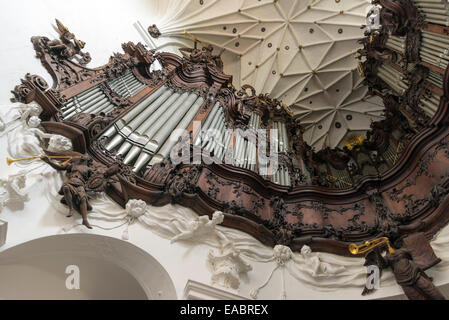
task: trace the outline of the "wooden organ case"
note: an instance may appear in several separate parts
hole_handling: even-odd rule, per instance
[[[404,39],[405,32],[392,29],[375,37],[373,43],[365,39],[363,55],[368,56],[364,66],[371,92],[381,96],[391,116],[380,125],[373,124],[373,129],[364,145],[351,149],[313,151],[302,138],[301,128],[281,102],[264,95],[258,95],[249,85],[237,90],[232,86],[232,76],[223,73],[220,58],[213,55],[211,48],[194,49],[184,57],[169,53],[147,50],[144,45],[129,42],[122,45],[124,52],[114,54],[107,65],[94,69],[86,67],[91,55],[82,51],[84,44],[63,28],[61,39],[51,40],[44,37],[32,37],[36,54],[55,81],[51,89],[41,77],[28,74],[14,90],[14,102],[36,102],[43,108],[42,125],[48,132],[63,135],[71,139],[76,152],[89,155],[106,166],[119,165],[122,170],[117,175],[117,182],[109,183],[106,192],[123,207],[130,198],[142,199],[155,206],[177,203],[191,208],[201,215],[211,215],[216,209],[225,212],[224,226],[243,230],[267,245],[284,244],[298,251],[305,243],[315,250],[350,256],[347,245],[385,236],[395,239],[420,231],[429,239],[449,221],[448,201],[445,197],[449,190],[447,167],[449,163],[448,110],[448,65],[435,65],[426,48],[439,37],[449,44],[446,29],[428,22],[421,25],[424,45],[419,53],[410,53],[404,43],[409,43],[413,38]],[[227,145],[231,147],[231,163],[221,164],[200,162],[173,164],[169,159],[170,151],[177,142],[168,138],[176,129],[186,129],[189,133],[190,148],[201,147],[223,161]],[[273,172],[263,163],[257,162],[258,147],[238,130],[231,136],[226,129],[256,130],[277,129],[278,137],[273,140],[278,153],[280,170]],[[355,168],[368,159],[361,156],[363,148],[386,157],[384,169],[371,164],[372,170]],[[427,90],[419,95],[407,95],[417,84],[416,70],[428,67]],[[397,2],[381,1],[385,11],[400,11],[402,15],[383,15],[383,24],[389,19],[405,19],[406,13]],[[215,129],[221,139],[203,134],[200,140],[194,126],[194,121],[201,122],[202,130]],[[385,127],[395,128],[405,125],[394,121],[399,118],[407,124],[401,135],[395,135]],[[387,158],[388,154],[396,150],[398,140],[403,142],[400,156]],[[410,69],[400,63],[413,59],[420,62]],[[152,70],[157,60],[161,70]],[[337,176],[339,183],[327,178]],[[378,52],[374,44],[386,51]],[[416,112],[418,106],[422,107],[423,113]],[[390,146],[389,141],[395,141],[396,145]]]

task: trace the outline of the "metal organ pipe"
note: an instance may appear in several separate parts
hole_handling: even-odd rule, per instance
[[[210,126],[210,125],[216,114],[217,113],[220,106],[219,102],[217,102],[212,109],[212,110],[209,114],[204,123],[201,127],[201,132],[197,132],[195,137],[194,140],[194,145],[197,146],[200,142],[202,139],[204,134]]]
[[[170,116],[166,119],[163,119],[160,123],[159,130],[151,139],[143,148],[139,148],[140,154],[134,165],[133,171],[137,172],[141,169],[151,160],[152,156],[165,142],[175,128],[177,128],[178,124],[184,120],[185,125],[184,129],[187,127],[191,120],[188,122],[183,119],[191,117],[191,112],[189,116],[185,116],[192,110],[198,110],[205,100],[192,93],[184,101],[182,105],[173,112],[172,110],[165,112]],[[164,150],[164,152],[168,152],[171,150]],[[184,124],[180,125],[184,127]],[[196,111],[193,116],[196,114]]]
[[[190,109],[182,120],[177,124],[176,129],[183,129],[183,130],[187,129],[189,125],[194,118],[204,101],[203,97],[199,97],[194,104]],[[168,139],[162,146],[158,152],[151,160],[150,165],[154,164],[161,161],[170,154],[170,152],[177,142],[176,140]],[[138,160],[136,163],[137,168],[137,164]]]
[[[61,108],[63,120],[68,120],[78,113],[98,114],[102,112],[106,113],[112,110],[114,106],[103,92],[99,86],[90,89],[69,99],[67,103]]]
[[[156,152],[160,146],[162,141],[163,143],[171,133],[176,127],[177,124],[183,119],[187,112],[192,106],[196,102],[195,104],[202,103],[202,99],[199,99],[196,94],[190,94],[184,102],[179,109],[175,110],[175,112],[167,119],[164,118],[161,122],[164,121],[161,125],[162,127],[154,136],[150,142],[144,147],[152,152]]]
[[[443,0],[412,0],[416,7],[422,12],[424,16],[424,20],[427,22],[434,23],[442,25],[449,26],[449,8],[447,3]]]
[[[449,37],[438,34],[432,33],[426,31],[422,31],[422,35],[420,52],[420,56],[421,60],[443,69],[447,68],[449,61]]]
[[[138,106],[144,110],[128,123],[127,124],[126,120],[124,125],[122,121],[117,121],[116,124],[120,127],[118,132],[108,145],[106,147],[107,150],[111,150],[123,142],[127,136],[128,136],[145,120],[158,108],[172,95],[173,91],[172,89],[164,91],[164,93],[148,106],[149,105]]]
[[[163,86],[158,89],[145,99],[136,106],[115,123],[114,126],[110,127],[103,135],[109,138],[111,137],[122,128],[129,122],[138,114],[142,112],[147,106],[153,102],[158,98],[167,90],[167,86]]]
[[[132,146],[131,150],[126,155],[123,163],[128,164],[140,153],[141,149],[139,146],[143,146],[147,144],[161,125],[160,117],[164,114],[163,118],[166,118],[179,107],[187,95],[185,92],[182,96],[178,93],[174,93],[171,97],[158,108],[132,133],[128,137],[127,142],[125,142],[119,150],[118,154],[124,154]],[[121,153],[122,147],[125,152]]]
[[[116,93],[121,96],[126,98],[132,96],[136,94],[146,86],[146,85],[138,80],[132,72],[128,72],[128,73],[113,80],[108,82],[108,86]]]

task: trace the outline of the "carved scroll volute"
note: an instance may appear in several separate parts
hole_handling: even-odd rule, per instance
[[[25,75],[25,79],[21,79],[21,84],[16,86],[13,91],[10,92],[15,96],[9,100],[14,103],[18,102],[27,104],[33,101],[37,102],[43,109],[44,111],[40,118],[46,120],[58,113],[58,108],[63,102],[61,98],[52,90],[48,90],[49,87],[46,81],[42,77],[35,75],[28,74]]]
[[[72,117],[68,123],[80,129],[84,133],[86,142],[88,147],[93,140],[93,139],[109,125],[112,120],[112,117],[107,116],[103,114],[96,115],[92,114],[82,113],[78,113]]]
[[[22,79],[21,82],[22,84],[15,87],[11,92],[15,96],[11,100],[11,102],[29,103],[35,99],[35,90],[37,89],[42,91],[46,91],[49,87],[45,80],[41,77],[36,75],[32,75],[28,72],[25,76],[25,79]]]
[[[139,42],[138,44],[134,45],[134,43],[130,42],[122,44],[122,47],[125,53],[127,53],[131,56],[137,58],[139,62],[141,62],[145,64],[149,67],[155,60],[155,50],[147,50],[143,44]]]

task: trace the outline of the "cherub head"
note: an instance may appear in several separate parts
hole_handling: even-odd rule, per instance
[[[212,219],[213,223],[217,224],[221,224],[224,220],[224,216],[223,212],[219,211],[215,211],[212,217]]]
[[[41,107],[37,104],[35,103],[31,103],[27,105],[30,111],[30,115],[33,116],[39,116],[42,112],[43,111]]]
[[[41,121],[39,117],[35,116],[31,116],[28,121],[28,126],[31,128],[36,128],[40,125]]]
[[[128,215],[136,218],[141,216],[145,213],[146,209],[147,206],[145,201],[136,199],[131,199],[127,202],[126,207],[126,211]]]
[[[301,255],[305,256],[309,256],[312,252],[311,248],[309,246],[305,245],[303,245],[303,247],[301,249]]]
[[[71,140],[63,136],[58,135],[54,135],[50,138],[48,146],[48,150],[54,152],[61,152],[68,151],[72,150],[72,145]]]
[[[20,189],[21,189],[25,188],[26,184],[26,176],[24,172],[21,172],[21,174],[19,174],[13,177],[12,182]]]

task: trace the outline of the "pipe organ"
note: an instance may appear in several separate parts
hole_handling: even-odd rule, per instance
[[[341,170],[336,169],[331,166],[329,166],[330,170],[330,180],[333,182],[335,187],[339,189],[343,189],[351,187],[353,183],[352,179],[347,169]]]
[[[449,26],[449,6],[446,0],[412,0],[415,6],[423,13],[425,21],[431,23],[447,26]]]
[[[272,121],[274,138],[272,141],[275,143],[275,150],[279,153],[287,153],[289,150],[289,141],[287,132],[285,122],[279,121]],[[289,170],[282,162],[278,165],[278,169],[273,171],[273,182],[285,186],[291,186],[291,182]]]
[[[69,99],[65,105],[61,109],[63,120],[68,120],[76,114],[81,113],[98,114],[102,112],[106,114],[112,110],[114,106],[109,100],[100,85],[98,85]],[[107,82],[107,86],[113,91],[120,96],[126,98],[133,96],[147,86],[144,83],[140,82],[130,70],[125,75],[117,77],[113,80]]]
[[[109,140],[105,148],[109,151],[115,151],[117,155],[123,156],[125,164],[133,166],[133,171],[138,172],[149,164],[154,164],[157,160],[161,160],[165,157],[169,155],[171,148],[176,142],[170,141],[169,137],[175,129],[181,129],[185,130],[193,119],[205,100],[194,93],[184,92],[175,92],[166,86],[162,86],[147,98],[136,106],[132,111],[126,114],[120,119],[102,135]]]
[[[385,45],[386,47],[396,51],[404,55],[406,51],[406,43],[405,45],[406,40],[405,37],[403,37],[392,35],[391,36],[391,32],[388,37]]]
[[[431,92],[431,93],[423,95],[420,99],[418,105],[425,113],[425,114],[431,118],[434,116],[439,106],[440,102],[440,97],[434,93]]]
[[[258,141],[257,130],[260,130],[261,115],[254,111],[249,111],[249,122],[246,130],[236,129],[232,129],[227,126],[222,106],[217,102],[202,125],[201,130],[201,134],[197,133],[194,139],[194,145],[200,147],[222,163],[228,163],[238,167],[254,171],[267,178],[271,177],[272,182],[286,186],[291,186],[290,172],[285,166],[281,166],[278,170],[272,170],[270,163],[266,162],[264,158],[259,156],[257,141]],[[289,149],[289,144],[287,130],[284,122],[278,121],[273,121],[272,130],[266,129],[267,144],[270,139],[270,134],[274,135],[270,140],[275,144],[274,149],[278,153],[286,153]]]
[[[444,70],[447,68],[449,60],[449,37],[434,33],[426,31],[422,31],[421,34],[422,36],[421,41],[420,56],[421,60]]]
[[[409,85],[409,81],[405,75],[386,63],[382,63],[378,69],[378,76],[384,81],[400,96],[404,95]]]
[[[107,65],[92,70],[72,61],[75,55],[81,56],[86,65],[90,55],[72,49],[77,45],[61,38],[58,43],[72,50],[54,50],[53,42],[44,37],[33,37],[34,48],[43,65],[51,72],[55,83],[51,89],[41,77],[28,74],[14,90],[13,102],[29,103],[35,101],[42,106],[42,125],[49,133],[62,134],[71,140],[74,148],[69,154],[96,160],[82,164],[93,172],[79,188],[89,190],[104,190],[115,201],[124,207],[130,199],[140,199],[159,207],[173,202],[191,208],[201,215],[212,215],[217,209],[225,213],[224,226],[247,232],[268,246],[283,244],[295,251],[307,244],[314,250],[348,255],[347,245],[354,242],[364,243],[376,237],[385,236],[401,239],[415,232],[426,232],[430,238],[449,222],[446,210],[438,209],[448,191],[447,182],[441,174],[441,168],[449,162],[447,70],[425,61],[424,57],[446,53],[436,50],[429,52],[433,45],[446,49],[447,45],[436,45],[433,40],[446,35],[436,32],[424,36],[421,47],[411,45],[422,40],[408,34],[403,59],[405,65],[398,65],[392,54],[377,37],[389,36],[382,29],[363,40],[367,58],[364,62],[365,80],[372,93],[381,96],[385,105],[385,119],[371,122],[371,131],[340,148],[325,148],[316,153],[304,140],[302,126],[281,106],[281,102],[263,95],[236,90],[232,86],[232,77],[222,72],[222,62],[207,49],[192,48],[183,58],[172,53],[148,51],[142,44],[125,43],[123,47],[125,54],[115,54]],[[184,163],[179,165],[170,162],[169,156],[179,137],[178,129],[195,129],[194,121],[201,121],[203,132],[193,134],[191,143],[223,160],[229,154],[232,166]],[[266,131],[270,145],[266,147],[279,153],[279,171],[260,161],[260,145],[253,142],[252,135],[258,128]],[[409,1],[396,0],[389,10],[396,14],[383,15],[387,27],[405,19],[397,16],[408,12],[397,7],[409,5]],[[431,125],[411,126],[418,118],[408,107],[417,105],[433,118]],[[387,48],[402,52],[401,40],[392,36]],[[156,60],[162,65],[162,70],[151,71],[151,66]],[[114,175],[106,179],[104,169],[114,168]],[[423,59],[409,53],[410,49],[417,48]],[[440,3],[436,0],[428,0],[415,3]]]
[[[143,89],[146,85],[138,80],[133,73],[129,71],[124,75],[120,76],[113,80],[107,82],[108,87],[120,96],[126,98],[133,96]]]
[[[443,75],[440,73],[436,72],[432,70],[429,70],[429,72],[427,80],[433,84],[434,85],[441,89],[443,88]]]
[[[114,106],[109,100],[105,94],[100,86],[96,86],[69,99],[65,105],[61,108],[62,118],[64,120],[69,120],[76,114],[81,113],[85,113],[98,114],[101,112],[106,113],[112,110]]]
[[[211,111],[201,127],[201,131],[195,133],[194,142],[194,146],[203,148],[201,149],[208,152],[214,157],[224,164],[227,149],[232,136],[227,127],[223,111],[223,108],[218,101],[213,107]]]

